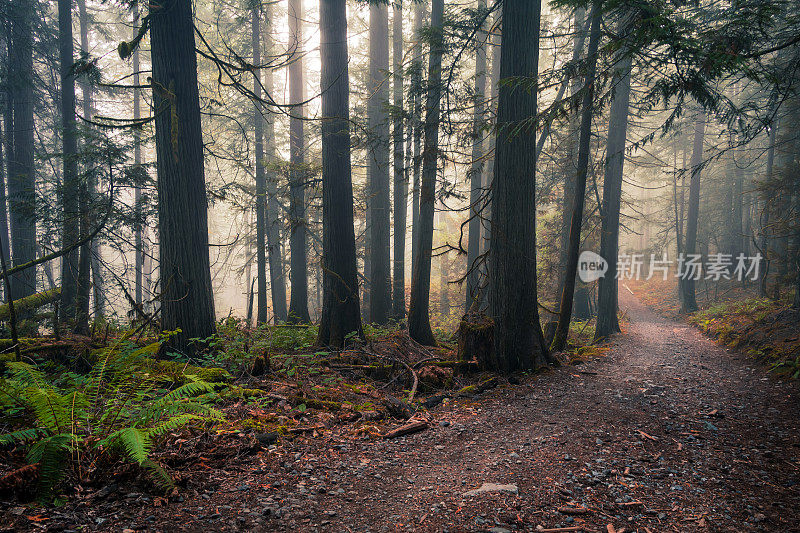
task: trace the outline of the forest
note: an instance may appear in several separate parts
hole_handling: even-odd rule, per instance
[[[331,531],[530,532],[795,531],[800,519],[800,128],[800,7],[782,0],[0,0],[0,531]]]

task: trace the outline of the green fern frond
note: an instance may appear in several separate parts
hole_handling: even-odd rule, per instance
[[[122,448],[129,458],[141,465],[147,458],[152,444],[150,436],[147,431],[134,427],[126,427],[112,434],[108,440],[112,445],[116,445]]]
[[[150,459],[147,459],[141,464],[151,475],[156,484],[157,484],[166,491],[172,490],[175,486],[172,478],[160,464]]]
[[[16,443],[23,443],[34,440],[41,435],[46,433],[46,431],[40,428],[27,428],[0,435],[0,446]]]
[[[40,464],[40,493],[44,496],[49,495],[55,486],[62,478],[68,463],[65,459],[69,454],[80,442],[74,434],[57,434],[43,439],[36,443],[28,453],[27,459],[30,464]]]

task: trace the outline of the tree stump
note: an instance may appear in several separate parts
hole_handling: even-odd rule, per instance
[[[480,362],[491,359],[493,351],[493,341],[494,324],[493,320],[485,314],[473,313],[465,314],[459,325],[457,334],[458,342],[458,361],[478,361],[480,366]]]

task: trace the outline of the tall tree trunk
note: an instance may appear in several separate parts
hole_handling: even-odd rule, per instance
[[[290,117],[290,243],[291,261],[290,265],[291,277],[291,292],[288,318],[290,322],[309,323],[308,298],[307,245],[307,227],[305,197],[306,172],[304,166],[304,121],[305,117],[303,72],[304,66],[302,51],[303,37],[302,25],[303,17],[303,0],[290,0],[288,9],[289,41],[289,50],[293,52],[288,66],[290,103],[296,106],[292,109]]]
[[[320,0],[320,33],[322,116],[323,248],[323,307],[318,339],[320,346],[343,346],[352,334],[363,336],[359,306],[352,189],[349,120],[349,90],[346,0]]]
[[[254,76],[253,89],[255,99],[253,103],[255,178],[256,193],[255,198],[256,228],[256,276],[258,288],[257,293],[257,306],[256,321],[257,325],[263,324],[268,321],[266,262],[266,233],[267,229],[266,214],[266,176],[264,164],[264,127],[263,108],[259,101],[262,96],[261,72],[258,68],[261,64],[261,5],[254,5],[251,16],[251,41],[253,53],[253,64],[258,69],[253,72]]]
[[[568,260],[569,240],[569,235],[575,199],[576,184],[575,179],[577,167],[577,151],[580,140],[580,122],[578,113],[572,113],[570,117],[567,144],[567,166],[564,173],[564,183],[562,200],[559,255],[559,265],[558,287],[562,289],[565,284],[565,277]],[[576,37],[573,47],[573,59],[577,61],[583,56],[584,51],[585,35],[583,31],[579,30],[582,34]],[[592,23],[592,18],[586,19],[586,12],[584,8],[575,9],[574,20],[575,28],[583,28]],[[570,92],[572,96],[576,95],[582,87],[582,78],[575,76],[570,85]]]
[[[761,297],[767,297],[767,278],[770,261],[770,255],[769,250],[770,242],[768,236],[770,229],[770,214],[772,207],[772,198],[765,195],[762,201],[762,211],[760,225],[760,241],[759,248],[762,256],[760,268],[759,293]],[[776,134],[779,123],[775,123],[771,129],[769,135],[769,145],[767,155],[767,160],[765,178],[765,183],[769,184],[773,180]]]
[[[490,315],[494,321],[494,350],[485,362],[488,368],[505,372],[533,368],[547,364],[548,356],[539,319],[537,303],[536,256],[536,204],[535,193],[537,92],[517,84],[500,84],[499,90],[494,175],[492,183],[492,215],[489,274],[490,283],[489,302]],[[537,79],[541,3],[524,0],[506,0],[503,5],[503,39],[501,49],[500,80],[519,78]]]
[[[215,315],[210,271],[206,192],[204,174],[202,130],[199,101],[192,3],[188,0],[150,0],[150,25],[153,97],[157,162],[162,326],[165,330],[182,330],[172,341],[174,349],[192,351],[188,340],[194,338],[205,339],[215,332]]]
[[[600,254],[608,263],[607,275],[599,279],[598,292],[597,317],[595,339],[600,339],[620,331],[617,314],[618,310],[618,283],[616,279],[620,221],[621,196],[629,109],[632,58],[628,50],[623,48],[619,55],[618,67],[609,123],[603,192],[603,211]],[[619,24],[619,31],[625,33],[629,23],[624,14]]]
[[[393,86],[393,104],[394,108],[393,123],[393,146],[394,196],[393,200],[394,208],[393,260],[392,301],[392,315],[395,320],[401,320],[405,315],[405,260],[408,181],[408,176],[405,168],[404,153],[405,134],[404,130],[403,81],[403,21],[402,0],[398,0],[394,3],[392,36],[393,48]]]
[[[63,172],[62,214],[62,248],[66,248],[79,241],[79,194],[80,184],[77,165],[77,138],[75,108],[76,104],[75,81],[71,71],[74,63],[71,0],[58,0],[60,81]],[[79,250],[75,249],[62,257],[61,267],[62,277],[62,285],[59,324],[75,327],[78,316]]]
[[[696,253],[699,210],[700,178],[706,118],[705,110],[701,110],[696,119],[692,154],[690,163],[691,171],[684,252],[686,257]],[[687,313],[697,311],[697,305],[695,291],[695,280],[688,277],[682,280],[683,295],[682,302],[682,311]]]
[[[288,319],[286,291],[286,283],[281,225],[281,208],[278,198],[278,172],[268,171],[266,182],[267,208],[265,217],[267,226],[266,233],[270,278],[271,297],[274,317],[276,322],[284,322]],[[275,139],[274,117],[268,115],[265,119],[265,148],[264,159],[269,162],[274,162],[277,158]],[[264,77],[264,89],[269,94],[274,94],[274,74],[272,68],[267,68]],[[264,31],[264,49],[266,54],[271,54],[273,47],[271,31]],[[265,3],[264,8],[266,24],[271,24],[273,8],[273,3]]]
[[[483,214],[480,209],[485,199],[482,180],[483,176],[483,144],[485,117],[486,78],[487,58],[485,44],[480,44],[476,51],[476,73],[474,91],[474,102],[472,136],[472,161],[469,173],[470,187],[470,206],[468,232],[467,267],[466,299],[464,313],[469,312],[471,307],[480,303],[481,299],[479,292],[479,272],[477,262],[480,252],[481,226],[481,218]],[[486,0],[479,0],[478,10],[486,10]],[[481,33],[479,39],[484,38]]]
[[[142,135],[141,128],[137,127],[134,131],[134,165],[136,172],[136,184],[134,190],[134,208],[135,212],[134,231],[135,263],[135,301],[138,306],[143,309],[144,303],[144,293],[143,286],[145,251],[143,235],[143,227],[142,188],[143,181],[142,154]],[[140,65],[140,52],[138,46],[133,52],[132,60],[134,88],[133,97],[133,112],[134,120],[137,124],[141,119],[141,112]],[[134,13],[134,28],[138,28],[140,15],[138,2],[133,5]]]
[[[412,198],[412,279],[417,260],[419,233],[419,203],[421,184],[422,154],[422,136],[424,127],[422,115],[423,54],[422,56],[423,42],[421,32],[425,15],[425,7],[423,3],[414,3],[414,28],[415,42],[413,48],[411,91],[413,103],[412,115],[413,139],[413,175]]]
[[[430,304],[431,259],[432,251],[436,180],[437,176],[441,89],[441,67],[444,44],[443,22],[444,0],[431,0],[431,25],[430,32],[431,48],[429,57],[424,146],[422,155],[423,163],[420,196],[419,239],[414,244],[417,248],[417,262],[413,266],[412,284],[408,320],[409,333],[412,339],[424,345],[436,345],[430,324],[429,308]]]
[[[486,204],[483,210],[481,228],[480,253],[485,257],[480,274],[484,279],[489,280],[489,262],[487,258],[487,253],[490,247],[491,233],[491,185],[494,169],[494,157],[496,141],[496,136],[493,132],[488,137],[487,147],[486,151],[489,156],[484,167],[482,186],[487,195]],[[494,122],[493,126],[496,128],[497,103],[499,90],[502,35],[502,10],[496,9],[490,39],[492,45],[490,87],[490,104]],[[491,285],[487,280],[482,289],[481,298],[479,309],[488,309],[488,295]]]
[[[8,194],[13,267],[33,261],[36,254],[36,204],[35,187],[36,179],[34,163],[33,70],[32,34],[31,30],[32,6],[26,2],[10,2],[9,9],[12,36],[9,57],[9,71],[16,74],[10,81],[13,113],[11,135],[13,139],[13,150],[9,151]],[[36,292],[36,268],[32,267],[11,275],[11,298],[15,300],[29,296]]]
[[[580,137],[578,149],[577,171],[575,181],[574,200],[571,216],[567,260],[560,303],[558,324],[551,347],[552,351],[562,351],[566,345],[572,313],[580,244],[591,138],[591,128],[596,78],[597,53],[600,36],[601,7],[599,1],[592,3],[591,18],[591,25],[587,55],[588,64],[583,86],[583,95],[581,113]]]
[[[78,292],[79,315],[80,319],[76,325],[78,331],[88,333],[89,301],[90,289],[93,289],[95,317],[104,316],[104,301],[100,241],[96,238],[83,245],[80,250],[80,258]],[[80,183],[80,234],[82,239],[93,230],[92,226],[95,222],[91,214],[91,208],[97,187],[96,173],[90,171],[91,164],[85,164],[86,172]],[[78,0],[81,50],[87,58],[89,53],[88,34],[89,23],[85,0]],[[79,82],[82,95],[83,116],[89,118],[93,116],[92,88],[87,76],[82,76]]]
[[[369,180],[369,233],[370,239],[368,248],[370,291],[369,310],[370,320],[378,325],[388,323],[392,310],[391,295],[390,236],[390,214],[389,121],[387,110],[389,99],[389,85],[385,73],[389,71],[388,28],[388,7],[383,4],[371,4],[370,9],[369,54],[369,75],[368,128],[371,137],[368,150]]]

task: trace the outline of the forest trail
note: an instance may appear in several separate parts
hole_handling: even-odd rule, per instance
[[[627,313],[625,332],[615,338],[606,357],[529,378],[470,399],[447,403],[433,410],[432,428],[422,433],[388,441],[316,440],[279,446],[262,457],[242,456],[215,473],[183,502],[155,504],[138,494],[68,511],[62,516],[100,530],[223,531],[450,531],[521,531],[582,526],[584,531],[655,531],[800,531],[800,429],[798,425],[798,384],[776,381],[743,356],[727,352],[689,326],[656,316],[624,290],[620,307]],[[514,485],[519,494],[500,492],[463,496],[486,483]]]

